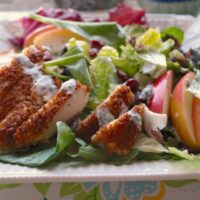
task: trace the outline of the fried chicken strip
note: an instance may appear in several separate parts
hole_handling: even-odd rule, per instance
[[[91,140],[93,144],[103,144],[110,155],[111,154],[115,153],[120,154],[126,154],[130,152],[133,147],[138,136],[141,132],[142,128],[143,115],[144,111],[144,107],[143,105],[139,105],[134,107],[129,111],[125,113],[118,118],[101,128],[97,131],[95,135],[93,135]]]
[[[13,111],[9,113],[6,117],[0,124],[0,153],[7,153],[11,151],[15,148],[15,143],[13,140],[13,135],[18,127],[26,120],[28,119],[31,114],[36,112],[39,108],[39,106],[34,104],[33,103],[28,101],[24,101],[17,105]]]
[[[100,104],[86,119],[82,121],[76,130],[76,132],[77,136],[83,138],[84,140],[89,142],[91,140],[91,136],[96,133],[97,130],[101,127],[107,124],[117,118],[124,113],[128,111],[131,105],[134,101],[134,97],[129,87],[124,85],[121,85],[116,88],[105,101]]]
[[[12,88],[25,74],[24,75],[23,63],[20,62],[19,57],[20,56],[17,56],[12,59],[11,63],[7,65],[0,68],[0,101]],[[44,53],[45,49],[42,47],[35,47],[31,46],[23,51],[22,54],[23,55],[25,56],[35,63],[42,62],[43,60],[43,56],[40,56]]]
[[[56,134],[56,121],[62,121],[66,122],[76,115],[82,111],[88,102],[90,90],[87,86],[81,84],[73,79],[72,79],[64,83],[63,83],[60,89],[46,104],[39,109],[39,111],[30,116],[28,120],[27,120],[19,127],[17,129],[13,136],[13,140],[15,143],[15,148],[19,148],[31,146],[48,139]]]
[[[8,113],[14,109],[16,105],[24,101],[36,101],[40,104],[43,105],[46,101],[43,102],[42,96],[43,95],[39,96],[34,89],[34,84],[36,84],[36,81],[34,77],[38,76],[44,72],[40,72],[38,63],[34,63],[39,61],[40,65],[43,61],[44,53],[44,48],[40,47],[31,46],[23,51],[23,54],[19,55],[15,57],[15,62],[18,63],[18,68],[23,70],[17,75],[21,73],[21,77],[16,83],[12,85],[9,78],[6,83],[11,86],[10,90],[6,90],[5,89],[3,98],[0,99],[0,121],[5,118]],[[55,87],[59,88],[61,84],[61,81],[55,78],[54,77],[54,81],[51,76],[46,75],[46,78],[50,79],[55,86]],[[11,69],[15,68],[15,65],[11,65],[10,68]],[[32,72],[33,74],[29,73]],[[0,78],[1,80],[1,75]]]

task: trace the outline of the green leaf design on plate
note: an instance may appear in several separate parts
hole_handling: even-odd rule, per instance
[[[86,192],[84,191],[80,192],[74,196],[74,200],[102,200],[103,198],[101,196],[100,189],[99,185],[95,187],[88,192]]]
[[[168,181],[164,181],[165,184],[170,187],[175,188],[183,187],[184,186],[191,183],[198,183],[198,180],[178,180],[180,181],[176,180],[170,180]]]
[[[80,183],[63,183],[61,186],[60,193],[60,197],[63,197],[69,195],[75,194],[83,190],[82,189],[82,188]]]
[[[48,191],[51,184],[52,183],[36,183],[34,184],[33,184],[37,190],[39,192],[43,195],[45,196]]]
[[[7,189],[19,187],[21,184],[0,184],[0,190],[3,189]]]

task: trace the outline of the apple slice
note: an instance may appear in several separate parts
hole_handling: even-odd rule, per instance
[[[24,44],[24,48],[28,47],[28,46],[32,45],[35,38],[37,36],[40,34],[53,29],[58,29],[54,26],[52,25],[48,25],[43,27],[42,27],[35,30],[28,35],[25,39]]]
[[[170,95],[172,90],[173,78],[173,71],[171,70],[166,72],[163,75],[152,83],[153,95],[148,104],[149,109],[153,112],[163,114],[168,114],[169,107],[169,103]]]
[[[70,31],[71,30],[57,28],[56,29],[48,30],[50,31],[43,32],[35,37],[33,43],[35,45],[42,45],[46,46],[51,47],[53,52],[56,53],[60,53],[64,45],[70,38],[74,38],[80,40],[85,40],[83,37]]]
[[[197,149],[198,147],[195,136],[193,125],[192,114],[193,116],[193,108],[192,110],[193,104],[193,94],[188,91],[187,92],[187,87],[188,81],[190,81],[194,79],[195,75],[193,72],[189,72],[179,81],[174,90],[172,96],[170,100],[170,115],[172,122],[175,128],[183,143],[188,147],[193,149]]]
[[[199,118],[200,110],[200,99],[194,96],[193,98],[192,113],[193,126],[194,128],[196,140],[198,144],[199,148],[200,146],[200,116]]]

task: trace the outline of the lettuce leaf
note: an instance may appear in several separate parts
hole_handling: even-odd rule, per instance
[[[167,70],[167,66],[166,57],[165,55],[158,52],[151,51],[153,52],[141,53],[140,52],[139,57],[144,60],[144,64],[140,69],[140,73],[142,73],[148,75],[152,78],[155,79],[159,77]]]
[[[57,122],[57,129],[58,131],[56,145],[51,146],[42,150],[40,149],[35,151],[31,153],[30,151],[25,153],[19,153],[4,155],[0,155],[0,161],[7,163],[14,164],[31,167],[37,167],[45,165],[51,162],[60,156],[66,148],[70,147],[74,142],[75,136],[71,129],[64,123],[62,122]]]
[[[117,68],[125,72],[127,75],[132,76],[139,71],[140,67],[145,63],[143,61],[137,53],[135,49],[129,44],[125,45],[127,46],[121,46],[121,53],[120,58],[115,58],[113,59],[113,63],[115,64]]]
[[[95,107],[101,102],[106,99],[110,92],[111,86],[116,85],[118,80],[117,79],[116,73],[116,69],[114,65],[113,64],[111,59],[106,57],[102,57],[100,56],[91,61],[91,65],[89,68],[91,78],[95,95],[92,96],[90,100],[90,107],[94,108]]]
[[[156,140],[152,138],[145,136],[144,134],[140,134],[139,138],[137,140],[135,146],[134,144],[134,148],[140,151],[140,152],[153,153],[159,153],[168,152],[168,150]]]
[[[200,158],[199,157],[192,154],[189,154],[187,150],[180,150],[174,147],[168,147],[169,153],[170,154],[175,155],[183,159],[189,160],[193,160],[200,161]]]
[[[67,21],[55,19],[39,16],[40,15],[31,14],[30,17],[35,20],[46,24],[52,24],[60,28],[64,29],[68,29],[73,32],[89,40],[93,39],[97,39],[101,40],[107,44],[113,46],[117,48],[125,42],[125,39],[123,30],[117,23],[113,22],[81,22]]]
[[[153,49],[157,48],[161,41],[161,37],[160,33],[157,29],[149,28],[146,32],[139,37],[137,38],[136,45],[138,49],[142,48],[143,49],[150,50],[148,49]]]

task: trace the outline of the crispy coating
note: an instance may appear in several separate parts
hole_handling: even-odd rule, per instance
[[[0,146],[1,152],[7,152],[11,151],[14,147],[13,135],[18,127],[26,120],[27,120],[30,115],[35,112],[36,112],[39,106],[34,104],[33,103],[28,101],[23,101],[25,102],[22,102],[16,106],[15,107],[12,112],[10,112],[0,124]]]
[[[115,153],[120,154],[126,154],[130,152],[134,145],[136,140],[142,129],[142,123],[144,106],[135,106],[133,109],[128,112],[125,113],[118,118],[113,121],[105,126],[99,129],[96,134],[92,136],[92,143],[95,144],[103,144],[110,155],[111,154]]]
[[[127,112],[131,105],[134,101],[134,97],[129,87],[124,85],[122,85],[117,87],[115,91],[103,102],[84,120],[82,121],[76,130],[76,132],[77,136],[82,138],[86,141],[90,142],[91,138],[92,135],[95,134],[98,129],[103,125],[104,125],[117,118],[122,114],[126,112]],[[110,115],[109,120],[107,116],[107,122],[105,122],[105,124],[100,123],[102,116],[98,117],[100,112],[105,113],[106,116]]]
[[[1,99],[0,104],[0,121],[5,118],[8,113],[12,110],[15,109],[16,105],[17,105],[21,102],[22,102],[26,100],[31,100],[31,96],[32,80],[31,76],[26,76],[24,77],[18,81],[18,82],[7,95],[3,96],[5,97]]]
[[[23,73],[22,68],[15,58],[12,62],[12,63],[8,69],[12,71],[15,67],[16,65],[19,72],[17,73],[18,72],[15,73],[16,77],[15,76],[16,80],[15,84],[12,84],[12,79],[8,78],[7,83],[5,79],[5,84],[10,84],[10,87],[6,89],[6,88],[4,93],[3,98],[0,98],[0,122],[13,108],[14,110],[15,106],[21,102],[26,101],[33,101],[35,104],[35,101],[42,105],[44,104],[42,97],[37,96],[37,95],[33,90],[33,81],[31,76]],[[40,63],[43,61],[44,49],[45,48],[39,47],[30,46],[30,47],[24,50],[23,53],[25,55],[30,59],[31,59],[33,63],[39,62]],[[60,87],[61,83],[61,81],[55,78],[54,77],[54,82],[58,89]],[[0,71],[0,79],[1,79],[1,74],[4,70]],[[7,72],[6,70],[6,75],[10,73],[9,71]],[[0,89],[1,87],[1,80],[0,81]],[[3,88],[0,93],[4,90]]]
[[[60,118],[59,115],[66,115],[61,119],[66,118],[68,118],[66,116],[73,115],[72,113],[67,113],[67,110],[65,110],[64,105],[68,107],[72,107],[71,106],[69,102],[69,98],[76,94],[76,91],[81,91],[88,96],[87,101],[89,97],[89,91],[87,86],[82,85],[78,82],[76,82],[77,84],[75,90],[73,94],[69,92],[61,90],[56,94],[44,105],[37,112],[30,116],[28,120],[24,122],[23,123],[20,127],[18,127],[15,133],[13,138],[15,142],[16,147],[19,148],[25,147],[36,144],[43,141],[48,139],[57,133],[56,132],[51,126],[55,127],[55,118]],[[87,100],[83,106],[84,108],[85,104],[86,106]],[[74,115],[75,115],[79,113],[74,113]],[[77,111],[80,112],[81,110]]]
[[[43,132],[43,129],[48,128],[48,124],[51,122],[55,115],[60,109],[70,96],[70,95],[67,94],[62,92],[60,92],[57,94],[37,112],[30,116],[30,118],[26,121],[19,127],[18,128],[14,135],[14,140],[16,144],[17,148],[28,146],[31,144],[35,144],[40,137]]]
[[[18,81],[22,78],[23,78],[24,74],[23,69],[17,59],[14,57],[11,62],[11,63],[7,65],[0,68],[0,101],[4,98],[7,93],[12,89],[14,85],[16,85]],[[39,52],[42,54],[44,53],[44,48],[40,47],[37,47],[35,51],[32,50],[30,50],[34,48],[32,47],[33,46],[29,47],[23,51],[23,54],[27,56],[32,62],[36,63],[44,61],[42,56],[38,56]]]

